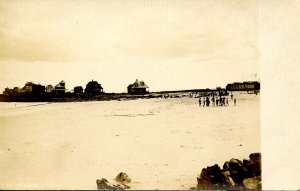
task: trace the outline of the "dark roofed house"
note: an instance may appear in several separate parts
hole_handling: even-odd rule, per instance
[[[50,84],[46,86],[46,92],[49,93],[53,91],[54,89],[54,87]]]
[[[86,86],[85,90],[85,94],[94,95],[100,94],[103,93],[103,89],[101,85],[101,83],[100,85],[97,81],[93,81],[93,80],[89,82],[88,83]]]
[[[59,93],[65,93],[66,90],[65,85],[65,81],[61,80],[63,81],[59,82],[56,86],[55,84],[54,90],[52,90],[52,92]]]
[[[14,87],[13,90],[14,93],[16,94],[20,92],[20,89],[18,87]]]
[[[74,93],[77,94],[82,94],[83,92],[83,88],[81,86],[78,86],[74,87]]]
[[[259,91],[260,89],[260,83],[256,81],[249,81],[247,82],[235,82],[231,84],[229,84],[226,86],[226,90],[233,91]]]
[[[4,89],[6,90],[3,91],[3,95],[8,96],[14,95],[12,94],[14,93],[12,89],[9,89],[8,87]]]
[[[20,90],[18,90],[22,93],[25,93],[40,94],[45,92],[45,86],[39,85],[41,84],[36,84],[32,82],[28,82],[24,84],[26,85]]]
[[[149,87],[143,82],[145,81],[138,81],[138,79],[136,79],[136,81],[132,84],[130,84],[127,88],[129,94],[144,94],[149,93]]]

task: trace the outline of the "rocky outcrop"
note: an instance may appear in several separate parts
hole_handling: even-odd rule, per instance
[[[201,174],[197,178],[197,189],[216,190],[224,189],[229,190],[261,190],[261,157],[260,153],[254,153],[249,156],[250,160],[243,159],[243,162],[237,159],[233,159],[225,162],[222,169],[216,164],[212,166],[202,169]]]
[[[115,188],[115,186],[111,185],[108,181],[107,179],[103,178],[101,179],[97,179],[96,182],[98,191],[99,190],[123,190],[121,189]]]
[[[200,175],[201,176],[197,178],[198,184],[198,188],[205,189],[215,189],[220,188],[224,185],[226,184],[226,178],[221,169],[216,163],[214,166],[209,167],[202,169],[202,171]]]
[[[124,183],[130,183],[131,181],[131,179],[126,173],[120,172],[115,179],[117,182]]]
[[[131,182],[131,178],[125,173],[121,172],[122,173],[119,173],[115,179],[118,183],[119,184],[113,184],[109,182],[108,181],[108,180],[104,178],[96,180],[97,188],[99,190],[123,190],[130,189],[130,186],[126,185]]]

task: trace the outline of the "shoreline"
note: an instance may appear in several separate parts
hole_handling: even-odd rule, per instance
[[[77,102],[98,101],[107,101],[116,100],[121,101],[126,100],[143,99],[156,98],[160,98],[163,96],[159,95],[150,94],[140,95],[118,94],[103,94],[91,96],[83,94],[79,95],[65,93],[67,94],[59,95],[44,94],[40,95],[29,95],[31,94],[26,95],[8,96],[0,95],[0,102]]]
[[[216,95],[214,91],[202,92],[194,92],[183,90],[181,91],[174,91],[158,92],[154,92],[146,94],[139,94],[117,93],[105,93],[96,95],[78,94],[71,93],[57,94],[46,93],[37,95],[35,94],[19,94],[7,96],[7,95],[0,94],[0,102],[77,102],[100,101],[109,101],[114,100],[121,101],[141,99],[162,98],[180,98],[185,97],[196,98],[209,96],[210,98],[213,93],[217,97],[220,95]],[[235,91],[235,93],[255,94],[251,91]],[[220,96],[229,96],[228,92],[226,92]]]

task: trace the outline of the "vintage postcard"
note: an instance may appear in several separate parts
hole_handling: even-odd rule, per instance
[[[262,128],[261,97],[265,87],[261,85],[261,71],[263,56],[262,31],[264,27],[262,17],[262,2],[246,0],[185,0],[143,0],[87,1],[83,0],[69,1],[48,0],[8,1],[0,1],[0,184],[0,189],[38,189],[141,190],[145,189],[182,190],[224,189],[229,190],[259,190],[273,187],[264,187],[261,158],[264,154],[262,142]]]

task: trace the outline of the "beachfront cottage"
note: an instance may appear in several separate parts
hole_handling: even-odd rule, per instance
[[[23,88],[18,91],[21,93],[27,93],[36,94],[40,94],[45,92],[45,86],[39,85],[41,84],[36,84],[32,82],[27,82]]]
[[[7,87],[8,88],[5,88],[4,92],[3,90],[3,95],[6,96],[14,95],[12,94],[14,93],[13,90]]]
[[[16,94],[20,93],[20,89],[18,87],[14,87],[13,90],[14,93]]]
[[[260,89],[260,83],[256,81],[249,81],[247,82],[234,82],[233,84],[229,84],[226,86],[226,90],[231,91],[259,91]]]
[[[77,94],[82,94],[83,92],[83,88],[81,86],[78,86],[74,87],[74,93]]]
[[[144,94],[149,93],[149,87],[143,82],[145,81],[138,81],[138,79],[136,79],[136,81],[132,84],[130,84],[127,88],[129,94]]]
[[[49,93],[53,91],[54,89],[55,88],[51,85],[47,85],[46,88],[46,92]]]
[[[66,90],[65,85],[65,81],[62,80],[62,81],[57,84],[54,88],[55,89],[51,91],[53,92],[58,93],[65,93]]]
[[[101,85],[101,83],[100,85],[97,81],[93,81],[93,80],[89,82],[88,83],[86,86],[85,90],[85,94],[94,95],[100,94],[103,93],[103,89]]]

